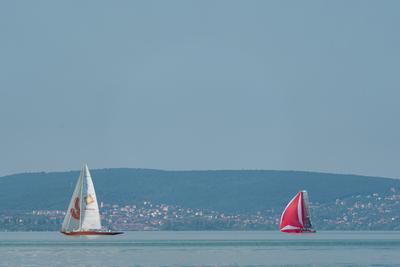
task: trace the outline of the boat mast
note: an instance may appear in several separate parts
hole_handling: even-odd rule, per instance
[[[79,231],[81,231],[82,225],[82,214],[83,214],[82,212],[83,208],[82,203],[83,205],[83,194],[84,186],[83,188],[84,182],[83,176],[84,174],[84,169],[86,164],[84,164],[84,165],[81,172],[81,188],[80,201],[79,206],[80,204],[80,208],[79,225]]]

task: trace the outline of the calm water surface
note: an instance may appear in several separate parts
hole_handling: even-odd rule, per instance
[[[305,266],[309,267],[318,266],[400,266],[400,232],[320,232],[313,234],[294,235],[265,231],[254,232],[128,232],[121,236],[103,237],[74,237],[64,236],[56,232],[6,232],[0,233],[0,266],[86,266],[161,266],[165,267],[170,266],[182,267],[197,266],[211,267],[218,266],[230,267],[235,266],[259,267],[264,266],[283,266],[290,267]]]

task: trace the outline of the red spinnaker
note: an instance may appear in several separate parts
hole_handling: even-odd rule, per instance
[[[312,228],[311,223],[308,212],[308,203],[306,203],[304,195],[307,194],[306,191],[299,191],[296,195],[289,203],[286,207],[282,214],[280,222],[280,231],[290,233],[315,232]]]

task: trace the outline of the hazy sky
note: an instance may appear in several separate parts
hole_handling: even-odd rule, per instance
[[[272,169],[309,170],[400,177],[400,24],[400,1],[130,1],[0,1],[0,175],[26,171],[79,169],[83,161],[92,168],[125,167],[176,169]]]

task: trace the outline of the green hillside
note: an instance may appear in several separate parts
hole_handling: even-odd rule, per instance
[[[210,209],[224,212],[247,213],[252,213],[273,208],[282,208],[287,202],[298,190],[307,189],[310,193],[311,201],[323,203],[333,201],[337,198],[342,198],[360,194],[379,193],[388,191],[391,187],[400,188],[400,180],[386,178],[293,171],[243,170],[199,171],[168,171],[144,169],[100,169],[91,171],[93,177],[99,200],[108,203],[126,204],[146,200],[150,200],[157,203],[164,203],[193,208],[199,208]],[[78,176],[78,170],[69,172],[33,173],[26,173],[0,177],[0,211],[10,210],[57,209],[65,209],[68,203]]]

